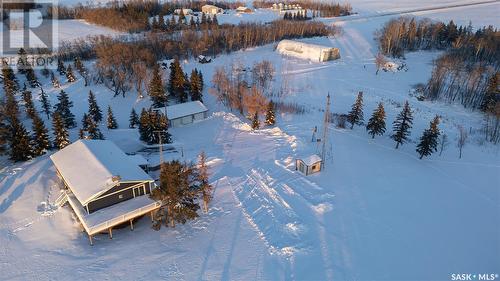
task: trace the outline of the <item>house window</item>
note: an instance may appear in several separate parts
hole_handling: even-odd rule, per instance
[[[313,165],[312,168],[312,170],[316,170],[317,166],[315,165]]]
[[[123,194],[119,194],[118,197],[119,199],[123,199]]]

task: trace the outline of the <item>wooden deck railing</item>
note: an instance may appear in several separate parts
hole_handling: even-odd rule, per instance
[[[162,203],[158,202],[153,202],[153,203],[125,214],[102,223],[95,226],[91,227],[88,229],[90,233],[87,233],[90,235],[109,229],[109,228],[131,220],[139,216],[143,215],[160,207]]]

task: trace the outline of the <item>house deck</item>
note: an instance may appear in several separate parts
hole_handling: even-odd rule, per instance
[[[88,214],[84,208],[76,198],[70,191],[66,191],[68,195],[68,201],[74,211],[88,234],[90,236],[100,232],[107,231],[117,225],[130,221],[135,218],[149,213],[159,208],[161,203],[153,200],[146,196],[140,196],[117,204],[95,212]]]

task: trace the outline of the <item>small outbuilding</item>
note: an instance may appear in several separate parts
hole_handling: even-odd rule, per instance
[[[249,8],[244,6],[241,6],[236,9],[237,13],[251,13],[253,12],[252,9]]]
[[[325,46],[307,43],[302,42],[293,40],[282,40],[277,46],[277,50],[280,54],[288,56],[296,57],[302,59],[310,60],[316,62],[321,62],[338,59],[340,58],[340,53],[338,48],[329,47]]]
[[[304,158],[297,158],[296,161],[296,170],[306,175],[309,175],[321,171],[322,167],[322,161],[321,157],[315,154]]]
[[[223,9],[218,7],[214,5],[211,5],[207,4],[202,6],[202,12],[206,14],[213,15],[223,13]]]
[[[179,127],[185,125],[191,124],[197,121],[207,118],[208,109],[206,107],[202,102],[198,101],[194,101],[190,102],[182,103],[175,105],[167,106],[166,110],[166,114],[169,121],[169,127]]]

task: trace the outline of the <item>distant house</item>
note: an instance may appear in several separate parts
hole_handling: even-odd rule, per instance
[[[251,9],[247,7],[241,6],[239,7],[235,10],[239,13],[251,13],[253,12],[252,9]]]
[[[321,157],[315,154],[304,158],[300,158],[296,159],[296,170],[306,175],[312,174],[321,171],[322,165],[322,161]]]
[[[169,126],[173,127],[177,127],[193,123],[193,122],[202,120],[207,117],[208,110],[202,102],[198,101],[193,101],[191,102],[182,103],[166,107],[166,114],[169,121]]]
[[[209,5],[207,4],[202,6],[202,12],[206,14],[213,15],[221,13],[223,13],[223,9],[218,7],[214,5]]]
[[[175,9],[174,12],[176,15],[180,15],[181,14],[181,10],[182,11],[184,15],[189,15],[193,14],[193,13],[192,9],[188,9],[185,8],[181,9]]]
[[[277,46],[277,50],[280,54],[299,58],[309,60],[316,62],[321,62],[338,59],[340,58],[340,53],[338,48],[329,47],[325,46],[307,43],[302,42],[293,40],[282,40]]]
[[[128,222],[133,230],[133,219],[147,214],[151,214],[160,207],[160,203],[151,199],[148,195],[155,187],[154,180],[127,155],[112,142],[108,140],[78,140],[50,156],[58,175],[64,184],[65,190],[56,201],[62,205],[67,201],[75,213],[89,237],[91,245],[93,244],[92,235],[105,231],[109,232],[110,238],[112,238],[112,227]]]

